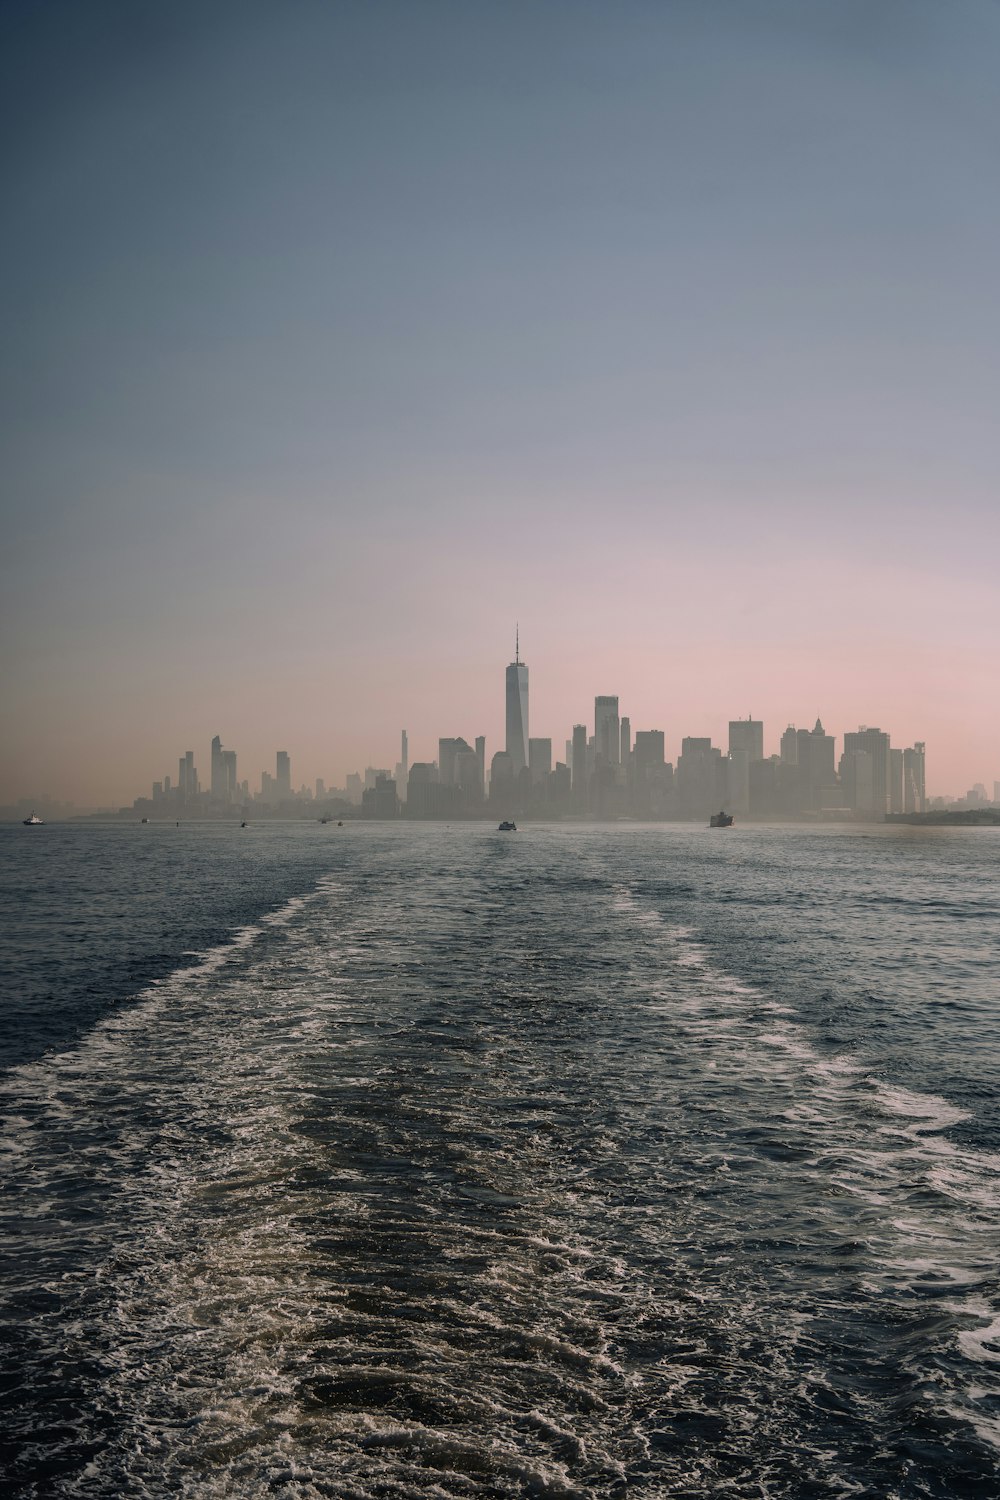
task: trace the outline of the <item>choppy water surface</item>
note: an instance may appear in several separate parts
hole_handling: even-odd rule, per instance
[[[227,888],[215,898],[194,853],[191,902],[179,859],[172,889],[177,934],[223,915],[231,930],[207,949],[163,963],[164,930],[149,918],[139,939],[108,921],[87,935],[88,962],[112,976],[117,942],[149,979],[127,996],[114,984],[85,1027],[50,995],[40,1036],[32,1036],[30,1007],[12,1007],[20,1062],[4,1078],[5,1344],[0,1433],[11,1494],[105,1496],[987,1496],[1000,1495],[1000,1154],[997,960],[1000,839],[986,831],[531,827],[509,837],[483,827],[347,827],[320,845],[313,830],[261,830],[254,860],[224,854]],[[51,866],[43,890],[61,994],[79,988]],[[106,830],[118,864],[163,859],[171,829]],[[43,887],[38,847],[5,830],[7,866]],[[76,873],[74,920],[107,893]]]

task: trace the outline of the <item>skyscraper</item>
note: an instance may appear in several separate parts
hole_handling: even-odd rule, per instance
[[[276,752],[276,767],[275,788],[277,799],[281,801],[289,799],[291,795],[290,757],[288,751],[280,750]]]
[[[528,667],[519,661],[519,630],[516,634],[515,661],[507,666],[506,673],[506,752],[515,778],[528,764],[529,711],[528,688]]]
[[[227,800],[227,776],[221,737],[216,734],[211,743],[210,793],[213,799],[222,801]]]
[[[238,794],[237,763],[236,752],[231,750],[222,750],[223,771],[225,786],[224,799],[229,802],[236,800]]]
[[[748,717],[748,720],[729,721],[729,752],[745,751],[750,761],[758,761],[763,759],[763,723]]]
[[[531,738],[529,742],[529,767],[533,784],[537,785],[542,783],[552,770],[552,743],[551,738]]]
[[[859,787],[853,806],[858,811],[870,811],[881,817],[889,810],[890,780],[890,736],[877,728],[863,726],[856,732],[844,733],[844,754],[848,757],[857,752],[865,753],[871,757],[871,790],[869,803],[864,782]]]
[[[580,724],[573,727],[571,746],[572,780],[572,791],[575,799],[582,803],[586,795],[588,773],[587,764],[587,730],[585,725]]]
[[[904,811],[921,813],[926,811],[925,766],[925,742],[916,742],[912,748],[903,750],[904,786]],[[994,791],[996,800],[997,787],[995,783]]]
[[[617,696],[596,696],[595,701],[595,746],[598,765],[617,766],[620,762],[619,700]]]
[[[180,763],[177,767],[177,789],[182,803],[190,796],[198,796],[198,774],[195,770],[195,750],[185,750],[180,759]]]

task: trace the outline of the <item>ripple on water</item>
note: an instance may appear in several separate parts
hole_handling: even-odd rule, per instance
[[[62,1494],[515,1495],[972,1495],[998,1487],[994,1165],[951,1134],[967,1112],[944,1097],[883,1080],[861,1051],[830,1053],[794,1005],[722,967],[696,926],[644,887],[607,868],[601,844],[538,850],[539,879],[488,859],[471,838],[415,881],[415,846],[398,844],[255,922],[93,1029],[78,1047],[16,1072],[8,1081],[6,1224],[16,1250],[6,1329],[25,1382],[2,1397],[14,1482]]]

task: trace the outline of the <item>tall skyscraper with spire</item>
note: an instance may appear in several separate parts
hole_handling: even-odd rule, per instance
[[[511,758],[512,769],[516,777],[528,764],[529,711],[528,694],[528,666],[520,662],[519,651],[519,627],[516,627],[515,648],[515,661],[506,668],[506,752]]]

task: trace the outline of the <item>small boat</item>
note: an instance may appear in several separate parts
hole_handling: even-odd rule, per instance
[[[246,828],[247,824],[248,823],[244,820],[245,821],[241,821],[241,828]]]
[[[343,824],[342,820],[338,820],[337,824],[338,828],[343,826]]]
[[[516,824],[513,820],[505,820],[500,822],[497,830],[506,832],[511,831],[517,831]]]
[[[733,825],[734,820],[733,816],[728,814],[723,810],[716,814],[711,815],[710,820],[709,827],[713,829],[722,828],[727,828]]]
[[[26,818],[23,821],[24,826],[35,826],[42,825],[44,820],[37,816],[32,809],[31,814]]]
[[[142,817],[140,821],[142,825],[143,824],[148,824],[149,822],[148,817]]]

